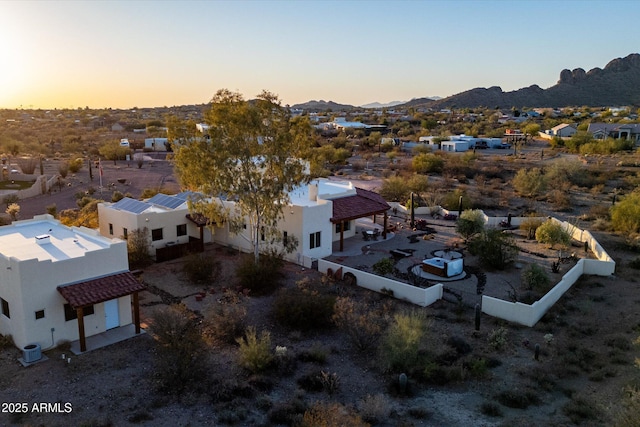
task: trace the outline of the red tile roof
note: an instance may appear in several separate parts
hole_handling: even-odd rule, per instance
[[[356,195],[332,200],[333,204],[333,215],[330,222],[338,223],[355,219],[375,214],[380,214],[386,212],[390,207],[384,199],[378,194],[374,192],[356,187]]]
[[[134,292],[144,290],[145,286],[139,281],[134,276],[131,272],[124,272],[75,284],[58,286],[57,289],[73,309],[95,304],[128,295]]]

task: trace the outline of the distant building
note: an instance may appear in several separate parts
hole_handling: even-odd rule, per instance
[[[587,131],[593,135],[594,139],[604,139],[609,138],[631,140],[636,143],[640,142],[640,124],[629,124],[607,123],[590,123],[588,127]]]

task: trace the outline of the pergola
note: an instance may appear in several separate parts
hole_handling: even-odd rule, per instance
[[[128,295],[132,295],[133,313],[136,335],[140,333],[140,321],[138,292],[144,290],[145,286],[130,272],[126,272],[120,273],[74,284],[58,286],[57,290],[77,313],[80,347],[81,352],[86,351],[86,340],[84,324],[84,317],[83,308]]]
[[[390,208],[387,202],[378,194],[374,192],[356,187],[356,195],[331,200],[333,203],[333,215],[330,221],[335,224],[340,224],[340,251],[344,250],[344,223],[353,220],[369,216],[373,216],[373,220],[375,223],[375,215],[384,214],[384,222],[382,236],[386,240],[387,224],[387,212]]]

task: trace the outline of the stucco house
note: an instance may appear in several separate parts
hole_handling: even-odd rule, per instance
[[[80,341],[80,351],[86,351],[86,337],[102,333],[108,330],[135,323],[136,333],[140,332],[138,304],[138,292],[145,288],[129,271],[126,242],[118,239],[109,239],[99,235],[96,230],[65,226],[49,215],[39,215],[30,220],[18,221],[0,228],[0,333],[11,336],[17,347],[37,346],[42,349],[52,348],[62,341]]]
[[[340,242],[341,247],[344,239],[355,235],[355,219],[381,214],[386,220],[386,214],[390,207],[377,193],[354,187],[350,182],[319,179],[309,184],[299,186],[289,193],[290,203],[284,210],[284,215],[278,226],[285,238],[295,238],[298,242],[297,250],[286,255],[286,260],[310,267],[315,260],[331,255],[333,251],[333,242]],[[167,259],[172,256],[164,254],[186,245],[197,247],[213,242],[246,252],[253,251],[251,232],[249,227],[237,233],[230,229],[229,223],[209,224],[207,220],[197,213],[190,214],[187,202],[190,197],[198,197],[194,192],[185,192],[175,195],[159,194],[145,201],[125,198],[116,203],[102,203],[98,205],[100,233],[108,237],[126,237],[131,230],[149,228],[151,249],[157,260]],[[219,201],[233,213],[235,201]]]
[[[594,139],[604,139],[609,138],[630,140],[636,143],[640,142],[640,124],[632,123],[621,124],[617,123],[590,123],[588,127],[587,131],[593,135]]]
[[[575,124],[568,124],[564,123],[551,128],[550,136],[556,136],[561,138],[565,138],[573,136],[577,131]]]

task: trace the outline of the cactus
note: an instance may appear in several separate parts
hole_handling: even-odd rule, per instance
[[[481,313],[480,306],[481,305],[477,304],[475,306],[475,330],[478,331],[479,331],[480,327],[481,317]]]
[[[398,383],[399,381],[399,389],[401,394],[406,394],[408,379],[406,374],[405,373],[401,373],[399,376]]]
[[[535,346],[534,358],[536,361],[539,360],[540,346],[541,345],[537,344]]]

